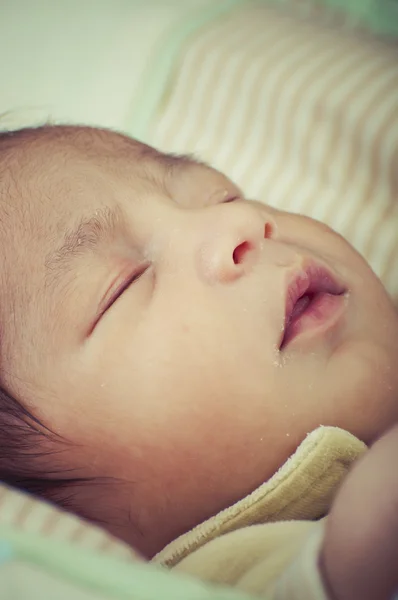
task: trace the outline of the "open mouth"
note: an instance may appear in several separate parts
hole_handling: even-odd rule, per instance
[[[285,317],[282,337],[279,348],[283,350],[288,344],[302,332],[309,329],[326,329],[328,324],[333,322],[333,318],[341,307],[344,296],[347,290],[340,285],[324,267],[312,264],[299,272],[288,286],[286,296]]]

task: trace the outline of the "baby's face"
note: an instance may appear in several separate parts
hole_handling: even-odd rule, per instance
[[[344,239],[309,218],[280,212],[245,198],[228,178],[207,166],[160,155],[135,142],[111,134],[71,130],[62,141],[39,141],[23,152],[21,177],[7,210],[4,307],[13,299],[13,318],[5,321],[6,381],[13,394],[25,400],[42,420],[72,444],[59,460],[76,467],[72,475],[113,477],[120,482],[98,499],[95,487],[92,502],[102,506],[111,529],[150,555],[179,534],[252,491],[275,472],[308,433],[321,424],[340,426],[369,442],[398,416],[397,395],[398,326],[396,313],[376,276]]]

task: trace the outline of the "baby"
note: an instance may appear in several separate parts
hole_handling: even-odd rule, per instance
[[[344,239],[323,225],[303,216],[288,214],[243,197],[242,191],[221,173],[190,157],[167,155],[127,137],[108,131],[79,127],[44,127],[0,134],[0,320],[1,324],[0,479],[41,495],[97,522],[150,558],[182,534],[250,494],[281,467],[311,431],[322,425],[340,427],[369,445],[398,419],[398,318],[390,299],[372,270]]]

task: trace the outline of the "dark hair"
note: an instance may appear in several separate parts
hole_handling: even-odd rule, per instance
[[[78,480],[71,478],[62,478],[55,468],[51,469],[50,465],[51,461],[50,457],[62,451],[62,440],[58,437],[33,415],[27,409],[23,404],[14,398],[2,388],[0,388],[0,481],[11,486],[39,495],[49,500],[59,501],[57,493]]]
[[[48,424],[44,423],[28,408],[32,405],[29,398],[16,398],[8,388],[2,359],[7,352],[6,346],[11,344],[7,351],[14,351],[12,335],[10,340],[3,339],[0,327],[0,482],[34,495],[73,512],[97,525],[125,527],[126,520],[124,516],[104,514],[100,502],[84,502],[84,497],[91,496],[91,488],[97,488],[94,493],[97,500],[104,488],[112,489],[116,486],[130,494],[129,483],[110,476],[88,475],[82,478],[79,466],[69,466],[68,455],[72,447],[71,442],[52,430]],[[12,163],[14,158],[17,172],[27,166],[23,155],[17,156],[14,151],[35,142],[44,143],[60,140],[66,143],[79,144],[85,153],[95,152],[91,144],[79,138],[82,131],[100,136],[106,131],[84,126],[83,127],[45,125],[35,127],[30,127],[12,131],[0,130],[0,196],[5,198],[4,214],[0,213],[0,237],[8,228],[6,215],[13,196],[18,198],[19,187],[24,185],[13,172]],[[128,522],[139,531],[139,526],[134,524],[129,510],[127,516]],[[7,315],[1,315],[3,306],[0,295],[0,318],[7,319]],[[116,136],[129,140],[116,132],[112,132]],[[29,387],[27,381],[23,388]]]
[[[106,527],[110,521],[104,519],[101,513],[101,506],[90,506],[80,502],[77,491],[88,486],[97,486],[102,489],[106,486],[120,485],[120,481],[110,477],[83,477],[73,476],[74,468],[69,469],[57,459],[57,455],[63,454],[68,449],[69,443],[53,432],[28,411],[25,406],[0,387],[0,483],[33,495],[74,513],[87,520],[99,525]],[[129,512],[128,516],[131,527],[133,521]],[[118,522],[113,518],[114,523]]]
[[[68,443],[53,432],[33,414],[27,408],[28,403],[14,398],[2,385],[0,369],[0,482],[40,496],[46,499],[67,507],[73,495],[73,488],[89,480],[66,475],[72,475],[73,471],[68,471],[56,457],[63,454],[68,447]],[[7,158],[17,146],[35,138],[39,134],[48,132],[54,136],[58,134],[57,127],[42,126],[35,128],[27,128],[14,131],[0,131],[0,150],[4,159],[0,163],[7,171]],[[6,194],[8,194],[8,177],[4,177]]]

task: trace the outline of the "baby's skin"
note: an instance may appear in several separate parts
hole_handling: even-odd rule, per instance
[[[398,447],[398,427],[396,426],[376,443],[354,467],[345,480],[334,502],[328,518],[321,559],[321,567],[332,598],[336,600],[394,600],[398,598],[398,471],[397,467]]]
[[[2,257],[0,279],[1,367],[2,386],[56,435],[48,439],[41,467],[55,479],[65,476],[85,481],[66,490],[77,512],[101,522],[113,533],[151,557],[176,537],[250,493],[278,469],[310,431],[321,425],[333,425],[348,430],[369,445],[398,419],[398,319],[391,300],[370,267],[347,242],[324,225],[306,217],[282,212],[249,198],[224,174],[189,157],[170,156],[117,133],[81,127],[45,127],[13,134],[0,139],[0,240]]]

